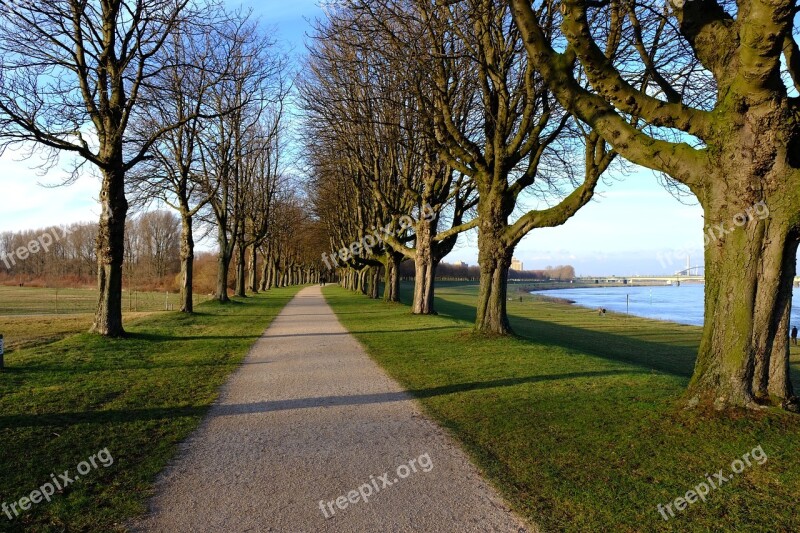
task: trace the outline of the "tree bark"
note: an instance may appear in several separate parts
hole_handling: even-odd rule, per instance
[[[478,241],[479,251],[480,283],[475,330],[480,333],[501,335],[513,334],[507,315],[507,280],[515,245],[507,244],[505,235],[510,209],[504,204],[508,199],[501,192],[492,190],[480,191],[481,198],[478,208],[478,212],[480,220]]]
[[[787,243],[787,248],[783,258],[783,264],[779,291],[777,297],[777,307],[773,319],[777,321],[776,331],[768,359],[757,358],[756,365],[756,377],[754,381],[754,389],[759,397],[769,396],[774,402],[783,404],[788,401],[795,400],[793,387],[790,374],[790,350],[789,337],[794,279],[796,275],[796,258],[798,243],[796,235],[791,234]]]
[[[403,258],[402,254],[396,252],[388,251],[386,256],[385,271],[384,301],[389,302],[400,302],[399,294],[400,280],[399,266]]]
[[[190,314],[193,313],[193,268],[194,256],[193,223],[192,218],[187,209],[181,213],[182,226],[181,247],[181,286],[180,288],[181,312]]]
[[[380,298],[379,284],[380,280],[380,267],[374,265],[371,270],[370,294],[370,298],[374,299],[376,300]]]
[[[718,409],[730,406],[754,406],[756,394],[764,396],[772,389],[784,396],[792,391],[787,371],[779,371],[788,362],[788,342],[786,336],[788,307],[791,303],[791,282],[794,276],[794,264],[797,245],[790,243],[788,223],[774,212],[768,220],[750,220],[736,230],[728,224],[725,231],[709,229],[713,236],[706,247],[706,273],[705,324],[695,370],[688,392],[693,403],[700,402],[712,404]],[[726,196],[706,202],[705,213],[706,220],[731,221],[745,213],[746,205],[737,210],[729,204]],[[775,380],[783,379],[783,383],[773,383],[772,368],[776,371]]]
[[[432,251],[434,234],[436,233],[436,225],[431,221],[422,219],[418,222],[416,233],[415,276],[415,284],[412,310],[412,314],[429,315],[436,314],[434,307],[434,287],[436,267]]]
[[[254,243],[251,247],[250,266],[248,275],[250,276],[248,280],[251,293],[256,294],[259,292],[258,281],[258,256],[257,247]]]
[[[261,278],[259,286],[259,291],[264,292],[269,289],[269,276],[270,272],[269,270],[271,261],[268,254],[265,254],[262,258],[263,263],[262,266]]]
[[[365,266],[358,274],[359,292],[364,295],[367,295],[368,290],[367,283],[367,278],[368,270]]]
[[[237,247],[236,276],[235,295],[242,298],[246,297],[246,249],[241,242]]]
[[[477,306],[476,331],[487,334],[508,335],[513,333],[507,315],[507,280],[513,252],[513,248],[506,247],[502,242],[485,235],[479,238],[480,287]]]
[[[99,224],[97,240],[98,288],[99,295],[94,323],[91,331],[107,337],[123,337],[125,333],[122,321],[122,280],[125,240],[125,227],[128,205],[124,190],[125,174],[121,162],[112,168],[103,171],[103,179],[100,197],[102,211]]]
[[[228,294],[228,286],[229,270],[232,253],[229,247],[226,231],[222,225],[218,225],[218,240],[219,250],[218,259],[217,280],[216,299],[221,303],[226,303],[230,301]]]

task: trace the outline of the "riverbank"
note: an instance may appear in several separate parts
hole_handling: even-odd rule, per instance
[[[412,316],[405,305],[386,305],[332,286],[325,291],[341,321],[364,344],[371,356],[418,398],[428,413],[451,431],[518,512],[549,531],[753,531],[800,531],[800,519],[790,504],[800,492],[800,456],[795,452],[800,433],[800,417],[776,410],[736,413],[731,417],[685,409],[682,396],[693,368],[702,328],[612,314],[601,318],[593,310],[528,298],[508,301],[511,323],[519,337],[495,338],[472,335],[477,285],[451,285],[437,289],[439,317]],[[658,510],[694,488],[711,472],[723,470],[759,445],[769,459],[742,472],[710,496],[665,519]],[[793,374],[798,383],[798,354],[793,351]],[[403,286],[403,298],[408,302],[409,286]]]

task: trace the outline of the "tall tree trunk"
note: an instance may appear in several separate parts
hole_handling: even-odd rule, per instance
[[[388,251],[386,256],[385,271],[384,301],[389,302],[400,302],[399,294],[400,282],[400,277],[399,266],[403,259],[403,255],[396,252]]]
[[[229,246],[229,242],[224,227],[218,224],[218,240],[219,252],[218,257],[217,280],[216,299],[221,303],[226,303],[230,301],[228,294],[228,286],[229,270],[232,253]]]
[[[726,226],[728,230],[715,233],[706,248],[706,273],[705,324],[695,370],[688,392],[692,403],[705,401],[719,409],[728,406],[753,406],[756,393],[763,394],[765,389],[785,387],[786,383],[771,387],[770,367],[783,365],[788,354],[779,335],[786,320],[787,305],[791,305],[791,284],[787,281],[793,278],[793,262],[797,247],[788,242],[789,227],[774,213],[772,218],[760,221],[750,220],[737,229]],[[705,208],[706,221],[731,221],[745,212],[744,208],[736,211],[724,201],[715,201]]]
[[[241,240],[237,248],[237,260],[236,264],[237,268],[236,276],[235,295],[242,298],[246,297],[246,249]]]
[[[380,266],[373,266],[371,269],[370,295],[370,299],[371,298],[376,300],[380,298],[379,284],[380,282]]]
[[[266,292],[269,288],[269,269],[271,260],[268,253],[261,258],[263,262],[262,267],[261,278],[259,288],[261,292]]]
[[[433,244],[432,240],[436,231],[437,226],[435,222],[423,219],[418,222],[416,233],[415,276],[414,281],[415,285],[412,309],[413,314],[430,315],[436,314],[434,307],[434,295],[435,267],[432,249]]]
[[[477,308],[476,330],[482,333],[504,335],[513,334],[507,315],[507,280],[513,252],[500,243],[495,242],[490,244],[483,243],[479,253],[480,285]]]
[[[180,298],[181,312],[186,313],[193,313],[193,274],[194,252],[193,229],[193,221],[188,209],[183,209],[181,213],[182,226],[181,245],[181,275]]]
[[[280,272],[280,276],[279,287],[283,288],[288,286],[288,277],[289,267],[284,265],[281,269]]]
[[[364,267],[359,273],[359,290],[363,295],[367,295],[367,280],[368,268]]]
[[[102,212],[99,223],[97,243],[98,285],[98,302],[92,332],[109,337],[121,337],[125,335],[122,320],[122,279],[125,239],[125,227],[128,205],[124,189],[125,174],[121,162],[116,168],[104,170],[100,198]]]
[[[271,288],[280,288],[280,267],[279,262],[276,258],[273,262],[271,269]]]
[[[507,315],[507,279],[515,246],[505,242],[505,229],[507,225],[507,217],[503,213],[504,209],[502,205],[503,196],[490,192],[483,197],[478,207],[480,221],[478,242],[479,250],[480,285],[477,306],[476,331],[489,334],[506,335],[513,333]]]
[[[755,374],[753,384],[754,393],[757,397],[764,398],[770,397],[773,402],[785,405],[787,401],[795,400],[790,373],[790,350],[789,337],[794,279],[796,275],[796,258],[798,243],[796,235],[790,235],[784,255],[776,301],[776,308],[773,315],[775,333],[771,343],[765,350],[763,345],[757,345]]]
[[[254,243],[251,247],[250,264],[248,275],[248,281],[249,289],[251,293],[258,294],[258,256],[257,247]]]

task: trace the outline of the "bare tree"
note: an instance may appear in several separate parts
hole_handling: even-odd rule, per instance
[[[203,167],[202,175],[217,229],[217,243],[219,248],[217,298],[221,302],[228,302],[228,279],[231,259],[239,244],[245,241],[247,182],[247,159],[254,149],[250,144],[261,125],[264,113],[275,106],[282,106],[286,95],[286,61],[282,55],[273,53],[274,44],[261,34],[257,25],[246,18],[227,30],[235,46],[229,53],[230,75],[224,82],[214,86],[208,105],[218,113],[218,118],[206,127],[200,137],[201,162]],[[239,251],[239,264],[244,267],[245,251],[243,247]]]
[[[221,9],[201,24],[171,35],[165,47],[165,54],[172,58],[155,79],[155,83],[163,89],[163,97],[152,100],[133,124],[135,130],[144,132],[151,131],[162,124],[179,124],[176,128],[165,133],[149,150],[150,159],[138,168],[131,185],[137,197],[145,201],[155,199],[178,211],[182,224],[181,247],[181,312],[193,313],[194,217],[207,205],[215,191],[203,187],[202,168],[200,161],[200,136],[206,124],[233,109],[212,109],[208,102],[213,88],[229,77],[229,55],[238,44],[226,30],[239,15],[228,15]]]
[[[384,53],[391,40],[377,33],[365,31],[348,11],[318,26],[310,53],[309,74],[303,86],[304,107],[307,113],[306,135],[313,171],[321,181],[344,179],[350,187],[321,188],[328,194],[316,195],[315,202],[335,202],[337,195],[347,189],[353,200],[337,200],[352,205],[350,210],[328,211],[319,205],[318,210],[335,216],[327,225],[336,244],[343,247],[374,237],[374,227],[391,228],[391,233],[381,232],[381,245],[371,245],[368,253],[354,254],[347,262],[350,271],[345,277],[345,283],[356,291],[367,292],[367,277],[371,277],[371,296],[377,296],[376,267],[382,266],[385,273],[385,300],[399,300],[399,263],[408,258],[417,264],[413,311],[420,314],[433,314],[433,287],[436,266],[455,244],[459,233],[477,224],[462,224],[463,215],[474,205],[472,181],[458,173],[439,157],[428,114],[416,91],[420,75],[414,71],[415,64],[398,60],[396,55]],[[452,215],[452,225],[443,236],[438,230],[447,213]],[[399,220],[412,222],[405,232],[399,226]]]
[[[160,54],[168,37],[197,13],[190,13],[190,0],[39,0],[35,2],[5,4],[0,15],[0,54],[2,58],[2,75],[0,79],[0,137],[6,145],[34,143],[48,152],[54,165],[60,152],[72,153],[77,159],[75,174],[88,162],[102,174],[100,197],[102,210],[97,242],[98,278],[99,297],[93,331],[108,336],[124,336],[121,308],[122,273],[125,223],[128,207],[125,191],[125,174],[143,160],[151,145],[175,124],[163,124],[143,137],[131,135],[128,127],[132,119],[147,102],[147,89],[168,61]]]
[[[689,394],[691,404],[751,406],[757,398],[773,397],[792,410],[800,410],[790,382],[787,332],[800,229],[800,143],[800,100],[794,95],[800,88],[800,63],[795,35],[798,6],[795,0],[781,0],[768,3],[759,0],[674,2],[657,9],[642,3],[577,0],[546,1],[510,0],[531,61],[563,105],[602,136],[629,161],[665,174],[691,191],[703,206],[707,231],[714,232],[705,253],[706,278],[705,327]],[[602,50],[608,42],[615,43],[611,54]],[[584,75],[591,87],[580,84]]]
[[[473,180],[478,192],[477,219],[481,281],[477,309],[476,331],[505,335],[511,331],[506,312],[507,278],[515,246],[534,228],[562,225],[592,198],[596,184],[615,156],[600,136],[582,132],[558,104],[525,52],[520,34],[513,24],[508,4],[501,0],[467,0],[460,2],[431,3],[425,0],[395,0],[378,5],[364,0],[353,0],[352,9],[370,22],[370,31],[386,36],[385,49],[396,53],[398,62],[414,62],[423,74],[418,93],[430,117],[440,156],[450,167]],[[520,216],[513,216],[516,208],[523,206],[526,197],[548,205],[543,209],[526,209]],[[573,159],[585,164],[583,172],[578,171]]]

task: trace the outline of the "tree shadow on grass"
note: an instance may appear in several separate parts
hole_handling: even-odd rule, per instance
[[[519,316],[510,313],[509,318],[513,329],[519,338],[540,345],[556,346],[568,350],[577,350],[590,355],[658,371],[688,379],[693,373],[698,349],[698,345],[679,345],[668,342],[663,342],[663,338],[673,338],[677,340],[682,336],[678,333],[666,333],[658,332],[659,340],[647,340],[647,330],[640,330],[631,336],[582,328]],[[441,314],[474,323],[476,317],[476,307],[438,298],[435,305]],[[792,379],[795,384],[800,383],[800,365],[792,364]]]
[[[648,373],[644,371],[610,370],[593,372],[579,372],[551,375],[538,375],[514,378],[508,378],[479,382],[460,383],[422,389],[366,394],[301,398],[240,404],[217,404],[210,408],[206,406],[193,406],[94,411],[66,413],[25,414],[0,416],[0,430],[27,427],[65,427],[82,424],[120,424],[133,422],[204,416],[207,411],[210,417],[232,416],[324,407],[359,406],[407,401],[414,397],[419,399],[483,390],[561,380],[589,378],[595,379],[605,377]]]
[[[690,346],[684,346],[644,339],[642,335],[635,337],[587,329],[513,315],[509,315],[513,330],[520,339],[540,345],[553,346],[568,350],[582,352],[586,354],[662,372],[685,378],[691,378],[698,348]],[[449,300],[441,300],[436,302],[440,313],[464,320],[474,322],[476,314],[474,307]]]
[[[152,343],[160,343],[172,341],[200,341],[229,340],[258,339],[259,335],[211,335],[213,336],[203,335],[192,336],[184,335],[173,335],[153,333],[134,332],[129,334],[127,340],[137,340]]]
[[[62,413],[23,414],[0,416],[0,431],[16,428],[35,427],[42,427],[63,428],[85,424],[121,424],[133,422],[204,416],[208,410],[209,406],[186,406],[184,407],[171,407],[140,409],[110,410]]]
[[[262,338],[266,339],[292,338],[305,337],[322,337],[360,335],[389,334],[396,333],[416,333],[428,331],[445,330],[458,330],[463,329],[458,326],[444,326],[440,327],[419,328],[411,329],[381,330],[353,330],[341,332],[300,333],[296,334],[282,335],[267,335]]]

